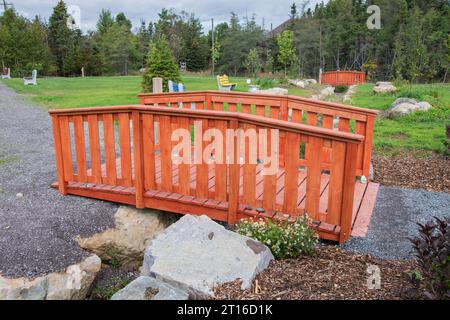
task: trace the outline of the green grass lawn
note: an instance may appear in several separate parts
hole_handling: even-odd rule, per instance
[[[437,152],[439,153],[444,151],[445,131],[446,124],[450,124],[450,85],[442,85],[438,84],[428,85],[404,85],[398,84],[398,92],[394,94],[375,94],[372,90],[374,85],[370,84],[358,86],[356,94],[352,98],[352,105],[381,110],[386,110],[398,97],[407,97],[416,99],[420,101],[427,101],[432,104],[434,108],[427,112],[420,112],[400,118],[392,119],[377,119],[376,123],[374,136],[376,152],[379,154],[395,154],[407,152],[411,152],[417,155],[425,155],[431,152]]]
[[[444,151],[445,125],[450,123],[450,85],[398,85],[399,91],[395,94],[374,94],[372,90],[373,84],[360,85],[352,99],[352,105],[385,111],[398,97],[409,97],[430,102],[434,108],[426,113],[418,113],[399,119],[378,119],[375,128],[375,146],[377,154],[393,154],[405,152],[412,152],[416,154],[423,154],[429,152],[440,152]],[[98,77],[76,78],[48,78],[38,79],[38,86],[24,86],[21,79],[1,80],[19,93],[28,96],[31,100],[47,109],[132,104],[138,104],[137,94],[141,92],[141,76],[128,76],[126,77]],[[217,86],[215,77],[184,76],[183,81],[189,90],[216,90]],[[289,88],[290,95],[309,96],[322,88],[318,85],[309,90],[294,88]],[[231,78],[232,82],[238,83],[238,91],[249,91],[245,78]]]
[[[125,76],[121,77],[98,77],[76,78],[46,78],[38,79],[38,86],[24,86],[22,79],[1,80],[19,93],[29,96],[32,101],[48,109],[59,108],[69,108],[131,104],[137,104],[138,100],[137,96],[141,91],[141,85],[142,77],[138,76]],[[188,90],[192,91],[203,90],[217,90],[216,77],[184,76],[183,81],[186,85]],[[237,91],[243,91],[247,92],[249,88],[246,82],[246,78],[231,78],[231,81],[238,83]],[[311,94],[311,90],[295,89],[289,89],[291,94],[306,96]]]

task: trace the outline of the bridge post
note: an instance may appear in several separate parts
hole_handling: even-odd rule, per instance
[[[135,185],[136,207],[140,209],[145,208],[144,199],[144,193],[145,189],[144,180],[144,161],[143,156],[144,152],[143,145],[143,131],[141,117],[139,111],[132,111],[133,137],[134,154],[135,178]]]

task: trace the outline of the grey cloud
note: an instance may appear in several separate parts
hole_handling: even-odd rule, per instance
[[[138,26],[140,20],[153,21],[157,20],[158,14],[162,8],[174,8],[179,12],[183,10],[189,13],[194,13],[201,21],[207,31],[210,27],[210,19],[214,18],[217,23],[228,21],[231,12],[237,13],[242,20],[247,13],[250,18],[255,13],[258,24],[261,24],[264,17],[266,28],[269,28],[271,23],[275,27],[279,24],[288,19],[292,0],[270,1],[266,0],[252,1],[252,2],[237,0],[218,1],[192,0],[165,1],[161,0],[131,0],[125,1],[103,0],[67,0],[66,5],[78,5],[81,10],[81,19],[83,32],[94,28],[99,14],[103,8],[112,10],[113,15],[123,11],[129,19],[132,20],[134,27]],[[52,9],[58,1],[56,0],[10,0],[14,5],[17,11],[29,18],[39,15],[47,19],[51,15]],[[318,0],[311,0],[311,6],[320,1]],[[298,4],[303,1],[296,1]]]

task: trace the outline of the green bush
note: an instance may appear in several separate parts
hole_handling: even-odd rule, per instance
[[[281,259],[294,258],[306,254],[312,254],[318,241],[317,233],[310,227],[310,218],[305,215],[298,218],[295,223],[291,223],[279,221],[270,221],[269,219],[254,221],[245,219],[240,221],[236,227],[236,232],[240,234],[254,239],[268,246],[276,259]]]
[[[144,92],[150,92],[153,90],[152,85],[152,78],[159,77],[163,79],[163,87],[164,91],[168,92],[168,80],[172,80],[176,83],[181,82],[180,72],[174,58],[168,42],[164,36],[158,36],[150,45],[151,48],[149,53],[146,71],[144,75],[142,85]]]
[[[335,93],[346,93],[348,91],[349,87],[347,86],[336,86],[335,91]]]
[[[269,89],[274,87],[277,85],[277,81],[275,79],[267,78],[259,78],[254,82],[262,89]]]

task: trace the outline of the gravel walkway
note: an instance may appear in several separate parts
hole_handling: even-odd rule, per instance
[[[450,217],[450,193],[430,192],[419,189],[405,189],[394,187],[381,186],[378,195],[376,205],[368,231],[367,237],[363,238],[353,238],[342,247],[345,249],[360,253],[366,253],[380,258],[391,259],[411,259],[414,255],[411,245],[407,238],[417,235],[417,227],[416,223],[426,223],[435,216],[440,217]]]
[[[0,250],[0,275],[8,277],[33,277],[65,269],[69,265],[80,262],[88,253],[80,249],[72,239],[77,235],[88,236],[102,231],[114,225],[112,218],[117,209],[117,205],[105,202],[72,196],[63,197],[55,190],[48,187],[56,179],[51,121],[46,111],[29,103],[24,97],[17,94],[0,82]],[[17,196],[20,192],[24,197]]]

